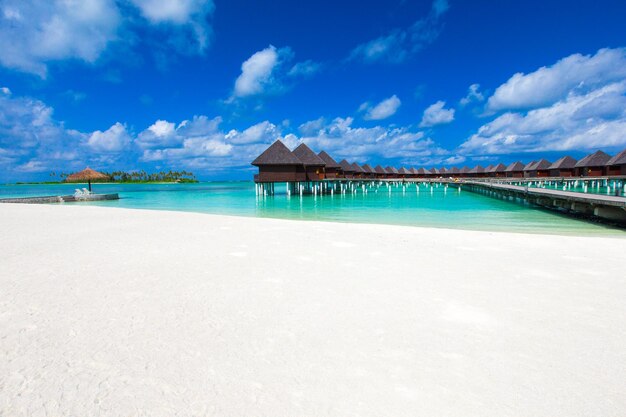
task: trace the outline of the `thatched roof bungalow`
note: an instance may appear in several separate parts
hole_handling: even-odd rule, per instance
[[[352,167],[354,170],[354,178],[363,178],[364,176],[365,171],[358,163],[354,162],[353,164],[352,162]]]
[[[401,179],[402,178],[408,178],[410,175],[411,174],[409,170],[408,170],[404,167],[400,167],[402,168],[398,169],[398,173]]]
[[[520,178],[524,176],[524,171],[525,165],[521,162],[519,161],[511,163],[509,166],[506,167],[505,172],[505,176],[511,178]]]
[[[344,159],[339,162],[340,168],[342,172],[342,177],[345,178],[353,178],[354,174],[354,169],[350,163],[345,159]]]
[[[376,177],[376,178],[380,179],[384,179],[387,178],[387,174],[388,175],[386,171],[381,165],[377,165],[374,169]]]
[[[340,165],[325,151],[318,152],[318,157],[325,163],[324,174],[325,178],[329,179],[333,179],[339,177],[341,169]]]
[[[610,176],[619,175],[626,175],[626,149],[625,149],[610,159],[606,164],[607,171],[607,175],[612,175]]]
[[[362,166],[364,173],[364,177],[370,179],[372,179],[376,177],[376,174],[373,168],[368,164],[367,164],[362,165]]]
[[[549,169],[552,164],[551,162],[545,159],[540,159],[540,160],[533,162],[532,165],[525,167],[524,172],[525,170],[525,176],[532,178],[537,177],[547,177],[551,174]]]
[[[424,178],[429,176],[430,174],[430,172],[426,169],[422,167],[421,167],[416,170],[418,179],[419,178]]]
[[[301,169],[302,169],[305,175],[305,180],[308,181],[324,180],[324,174],[325,162],[306,145],[303,143],[294,149],[293,154],[301,161],[302,165]]]
[[[453,177],[457,177],[460,176],[460,169],[457,167],[453,167],[448,170],[448,174]]]
[[[483,177],[484,175],[485,169],[480,165],[478,165],[468,171],[468,176],[473,177]]]
[[[388,177],[386,178],[394,178],[394,179],[399,177],[399,173],[397,169],[395,167],[388,166],[384,168],[386,169],[384,170],[388,173]]]
[[[462,177],[466,177],[468,176],[470,171],[470,167],[466,166],[463,166],[459,171],[459,176]]]
[[[503,164],[501,163],[496,164],[498,165],[493,166],[490,170],[488,174],[491,177],[498,177],[498,178],[507,176],[505,172],[507,167]]]
[[[575,166],[576,170],[576,175],[581,176],[600,176],[605,175],[606,171],[606,164],[611,160],[611,156],[599,150],[588,155],[582,159],[577,162]]]
[[[525,165],[525,166],[523,170],[524,174],[524,177],[530,177],[531,175],[532,170],[533,166],[538,162],[534,160]]]
[[[564,156],[553,163],[549,168],[549,176],[554,177],[571,177],[575,175],[575,166],[577,162],[575,159],[569,156]]]
[[[252,162],[252,165],[259,168],[259,174],[254,176],[255,182],[280,182],[305,181],[306,179],[302,161],[279,140],[277,140]]]

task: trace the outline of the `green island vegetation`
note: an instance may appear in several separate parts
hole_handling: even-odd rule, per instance
[[[97,179],[90,181],[93,183],[197,183],[198,181],[192,172],[184,171],[162,171],[154,173],[148,173],[142,170],[140,171],[129,171],[131,172],[120,171],[106,172],[102,171],[108,178]],[[54,180],[34,183],[17,183],[20,184],[56,184],[66,182],[75,182],[65,180],[71,174],[65,173],[59,173],[53,172],[49,174]],[[84,181],[75,181],[78,182],[86,182]]]

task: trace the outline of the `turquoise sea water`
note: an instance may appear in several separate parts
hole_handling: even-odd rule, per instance
[[[108,207],[199,212],[230,215],[344,222],[373,223],[499,231],[510,231],[542,233],[626,236],[626,231],[595,223],[574,219],[552,212],[455,189],[451,187],[422,185],[418,190],[414,184],[404,187],[396,185],[390,188],[385,185],[369,189],[366,195],[362,192],[319,196],[287,196],[284,183],[276,185],[276,196],[256,196],[253,182],[209,182],[192,184],[94,184],[94,191],[100,193],[119,193],[121,199],[116,201],[73,203]],[[0,198],[15,197],[72,194],[75,188],[84,186],[73,184],[48,185],[0,185]]]

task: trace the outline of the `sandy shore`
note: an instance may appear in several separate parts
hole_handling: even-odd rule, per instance
[[[626,410],[626,239],[529,235],[367,225],[303,222],[91,207],[0,205],[0,416],[377,416],[595,416],[625,416]]]

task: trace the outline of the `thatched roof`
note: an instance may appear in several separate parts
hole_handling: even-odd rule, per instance
[[[439,174],[440,172],[438,168],[433,167],[433,168],[430,169],[430,173],[433,174]]]
[[[464,166],[464,167],[460,169],[459,173],[464,174],[468,173],[470,172],[470,168],[468,166]]]
[[[523,170],[526,171],[530,171],[534,169],[533,167],[537,162],[537,161],[531,161],[525,166]]]
[[[108,175],[98,172],[90,168],[87,168],[81,171],[70,175],[66,177],[65,182],[87,181],[107,179],[111,179]]]
[[[478,165],[471,169],[470,169],[469,173],[481,173],[485,172],[485,170],[482,166]]]
[[[606,164],[607,166],[614,165],[626,165],[626,149],[625,149],[610,159]]]
[[[406,175],[410,174],[410,171],[405,168],[406,167],[401,167],[398,171],[399,174]]]
[[[457,167],[453,167],[448,170],[448,173],[453,174],[459,174],[460,172],[459,168]]]
[[[418,174],[418,170],[416,168],[412,167],[408,170],[409,172],[409,173],[414,175]]]
[[[443,167],[439,169],[439,173],[441,174],[445,174],[449,172],[448,171],[445,167]]]
[[[277,140],[252,162],[252,165],[256,166],[273,165],[302,165],[302,162],[279,140]]]
[[[306,145],[307,144],[301,143],[295,150],[294,148],[293,154],[300,160],[302,164],[310,166],[325,166],[325,162]]]
[[[569,156],[564,156],[553,163],[549,168],[550,169],[569,169],[574,168],[577,162],[575,159]]]
[[[605,166],[611,158],[611,156],[599,150],[594,153],[588,155],[576,163],[575,167],[586,167]]]
[[[484,172],[489,173],[489,172],[493,172],[492,170],[494,169],[494,165],[491,164],[489,165],[488,166],[484,168]]]
[[[519,172],[524,171],[525,166],[522,162],[518,161],[510,164],[510,165],[506,167],[505,172]]]
[[[425,175],[430,173],[430,171],[426,170],[426,169],[422,167],[418,169],[417,168],[417,173],[420,175]]]
[[[363,170],[367,173],[375,173],[374,169],[368,164],[364,164],[365,165],[362,165]]]
[[[340,167],[338,163],[327,153],[324,151],[322,151],[318,153],[318,157],[323,160],[326,165],[326,168],[338,168]]]
[[[388,173],[393,174],[397,174],[399,173],[397,169],[395,167],[387,166],[385,169]]]
[[[505,172],[506,168],[507,168],[504,164],[500,163],[496,165],[495,165],[490,172]]]
[[[532,170],[544,170],[549,169],[552,164],[551,162],[545,159],[542,159],[538,161],[532,166]]]
[[[354,172],[354,169],[350,163],[345,159],[344,159],[340,161],[339,165],[344,172]]]
[[[363,168],[358,164],[356,162],[352,164],[352,168],[355,170],[353,171],[359,173],[363,173],[365,172]]]
[[[374,169],[376,174],[387,174],[387,173],[384,168],[380,165],[377,165]]]

